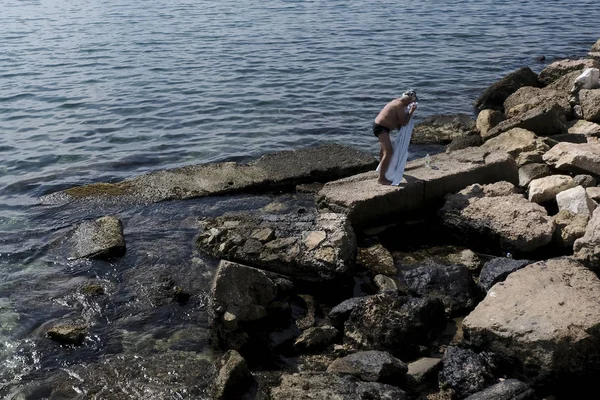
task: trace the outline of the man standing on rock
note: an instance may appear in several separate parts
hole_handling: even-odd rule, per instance
[[[390,132],[408,124],[417,107],[417,96],[415,90],[410,89],[403,93],[401,97],[393,100],[386,105],[377,116],[373,125],[373,133],[378,138],[380,145],[380,163],[378,168],[379,174],[378,183],[388,185],[392,183],[386,176],[392,157],[393,150],[390,138]],[[408,149],[408,141],[405,148]]]

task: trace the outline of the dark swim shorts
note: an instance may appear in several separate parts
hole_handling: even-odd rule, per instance
[[[384,126],[380,125],[381,124],[374,123],[373,126],[373,132],[376,137],[377,137],[382,133],[390,133],[389,129]]]

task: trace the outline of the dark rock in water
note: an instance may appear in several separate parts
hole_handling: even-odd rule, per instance
[[[488,109],[503,110],[503,104],[507,97],[520,88],[526,86],[540,87],[542,86],[538,79],[537,75],[528,67],[524,67],[509,74],[486,89],[475,102],[474,105],[478,110]]]
[[[76,227],[70,239],[73,243],[72,259],[86,258],[95,259],[108,259],[124,255],[126,249],[124,240],[122,223],[118,218],[110,216],[106,216],[93,221],[88,221],[81,224]]]
[[[449,115],[434,115],[427,118],[422,122],[415,125],[411,139],[411,143],[416,144],[447,144],[459,137],[463,137],[476,132],[475,122],[468,114],[453,114]]]
[[[394,386],[373,382],[363,382],[349,376],[338,375],[325,373],[300,373],[302,374],[283,375],[279,386],[272,388],[270,395],[270,400],[296,400],[319,399],[354,400],[405,400],[408,398],[405,392]]]
[[[204,220],[204,232],[199,237],[197,243],[200,249],[215,257],[237,262],[278,273],[301,280],[316,281],[333,278],[345,274],[356,258],[356,239],[350,223],[344,215],[331,213],[317,214],[313,212],[300,215],[271,215],[260,217],[245,214],[237,216],[225,216]]]
[[[331,326],[320,326],[318,327],[311,327],[304,331],[297,339],[294,344],[294,346],[297,350],[304,351],[315,351],[327,347],[338,335],[338,330]]]
[[[47,336],[53,340],[58,342],[62,344],[66,344],[81,345],[86,337],[88,328],[84,325],[74,324],[64,324],[60,325],[56,325],[50,328],[47,332]]]
[[[489,261],[485,264],[480,273],[479,278],[478,286],[486,292],[496,283],[504,281],[509,274],[522,268],[531,263],[533,261],[527,260],[517,260],[509,258],[496,258]]]
[[[92,297],[101,295],[105,293],[104,287],[100,284],[94,283],[88,283],[83,285],[79,288],[79,292],[83,295]]]
[[[243,399],[245,395],[256,383],[244,358],[236,350],[228,350],[221,359],[221,368],[217,376],[213,385],[213,399],[218,400],[236,400]]]
[[[438,299],[408,297],[399,295],[397,291],[389,291],[370,296],[367,300],[358,304],[351,314],[345,325],[345,335],[363,348],[382,350],[388,351],[399,358],[411,358],[419,353],[419,345],[427,345],[430,339],[444,327],[446,322],[443,303]]]
[[[367,381],[386,383],[392,384],[397,386],[404,381],[408,368],[403,362],[386,352],[373,350],[355,353],[335,360],[328,368],[327,372],[331,373],[352,375],[362,380]]]
[[[331,309],[329,313],[329,318],[337,325],[341,325],[349,318],[352,311],[360,304],[366,301],[370,296],[366,296],[364,297],[355,297],[344,301]]]
[[[330,181],[374,169],[379,162],[371,155],[350,147],[333,144],[326,144],[321,146],[268,154],[255,161],[245,165],[230,162],[190,166],[163,171],[157,171],[115,184],[99,183],[80,187],[76,187],[42,197],[40,201],[51,203],[80,199],[93,199],[101,201],[116,200],[138,203],[144,203],[248,192],[257,192],[284,188],[288,187],[292,189],[296,184]]]
[[[495,364],[491,353],[484,353],[478,354],[471,350],[464,349],[454,346],[449,346],[446,350],[443,359],[443,368],[439,375],[440,385],[443,388],[451,388],[462,398],[480,391],[489,385],[494,378]]]
[[[453,316],[466,310],[472,309],[476,305],[474,283],[470,275],[469,271],[465,266],[457,265],[446,266],[442,265],[437,265],[433,266],[425,266],[400,272],[400,275],[406,284],[410,291],[421,296],[436,298],[440,299],[443,303],[448,316]]]
[[[515,379],[508,379],[491,386],[484,390],[468,397],[464,400],[534,400],[534,391],[526,384]]]

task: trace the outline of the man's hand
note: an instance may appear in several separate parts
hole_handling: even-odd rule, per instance
[[[409,111],[411,114],[415,112],[417,108],[417,104],[415,103],[411,103]]]

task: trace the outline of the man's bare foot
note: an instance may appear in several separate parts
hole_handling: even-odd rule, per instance
[[[384,178],[379,178],[378,181],[379,184],[386,185],[391,185],[392,182]]]

